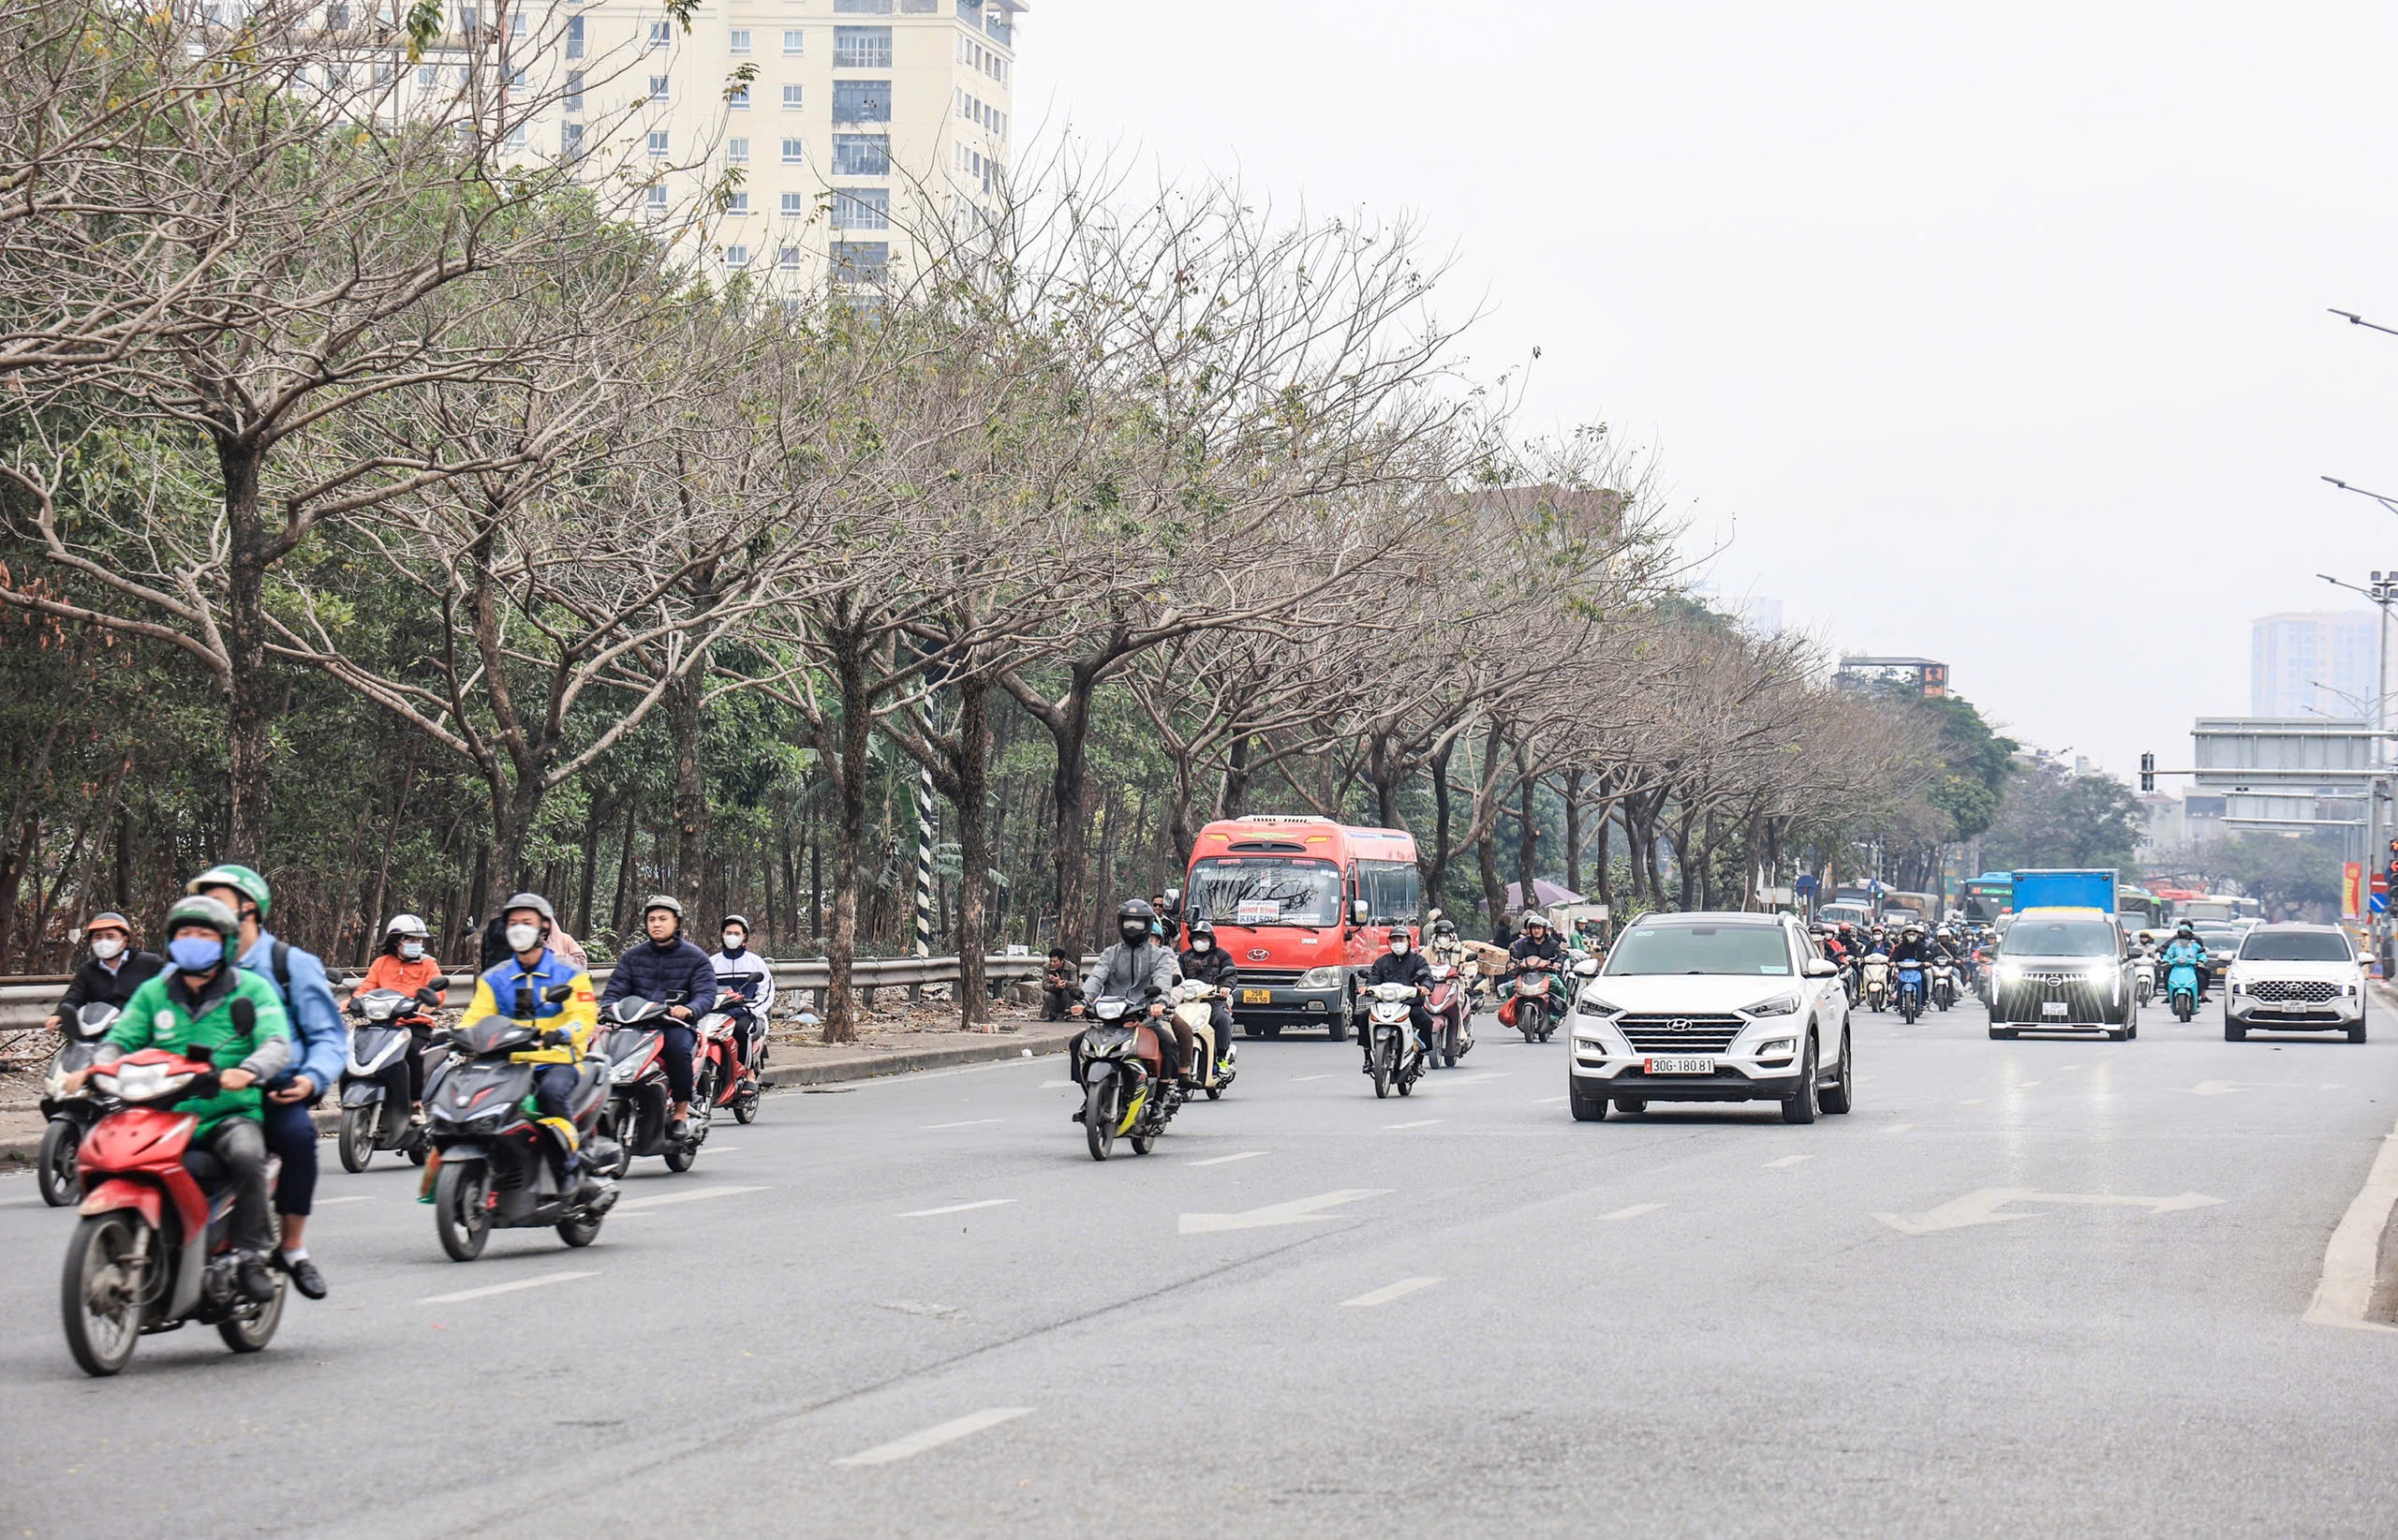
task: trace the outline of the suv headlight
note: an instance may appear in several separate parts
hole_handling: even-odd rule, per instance
[[[1343,969],[1337,965],[1314,967],[1304,971],[1295,982],[1295,987],[1315,989],[1339,987],[1342,982]]]
[[[1621,1008],[1606,1000],[1594,993],[1585,993],[1578,998],[1577,1004],[1579,1010],[1584,1014],[1602,1016],[1610,1016],[1621,1014]]]
[[[1796,994],[1784,994],[1772,997],[1744,1009],[1743,1014],[1756,1017],[1767,1017],[1795,1014],[1798,1008],[1798,1000]]]

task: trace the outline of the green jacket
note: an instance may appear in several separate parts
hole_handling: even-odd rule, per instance
[[[104,1063],[141,1049],[155,1047],[187,1055],[194,1046],[205,1047],[217,1070],[248,1069],[261,1081],[277,1073],[289,1060],[291,1040],[288,1015],[271,983],[231,966],[220,969],[196,997],[185,985],[183,973],[170,966],[138,987],[106,1039],[97,1059]],[[256,1085],[179,1103],[176,1110],[199,1114],[200,1121],[194,1137],[204,1137],[228,1117],[260,1118],[261,1091]],[[250,1000],[256,1013],[252,1029],[245,1034],[235,1024],[230,1007],[235,999]]]

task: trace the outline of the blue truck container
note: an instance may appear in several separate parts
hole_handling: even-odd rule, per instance
[[[2012,908],[2019,913],[2028,909],[2057,907],[2093,909],[2110,915],[2117,910],[2118,874],[2115,869],[2049,869],[2045,870],[2018,870],[2013,873]]]

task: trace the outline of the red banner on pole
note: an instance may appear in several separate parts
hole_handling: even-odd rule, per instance
[[[2363,887],[2363,866],[2361,863],[2345,863],[2343,888],[2343,911],[2345,916],[2352,919],[2362,915],[2366,909]],[[2381,891],[2387,880],[2377,872],[2373,879],[2374,891]]]

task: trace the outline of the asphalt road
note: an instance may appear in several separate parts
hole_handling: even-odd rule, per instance
[[[237,1361],[203,1327],[147,1340],[124,1376],[94,1383],[73,1369],[58,1330],[56,1268],[72,1218],[39,1207],[27,1178],[0,1184],[0,1401],[21,1457],[0,1481],[0,1517],[11,1533],[193,1536],[274,1528],[393,1536],[701,1530],[739,1534],[2059,1533],[2390,1535],[2398,1523],[2398,1335],[2302,1325],[2330,1235],[2398,1115],[2398,1025],[2377,1013],[2373,1042],[2224,1043],[2213,1014],[2185,1028],[2152,1009],[2138,1042],[1990,1042],[1973,1005],[1914,1027],[1859,1017],[1856,1113],[1789,1128],[1769,1104],[1576,1126],[1563,1105],[1564,1050],[1484,1031],[1478,1050],[1405,1100],[1375,1101],[1351,1044],[1246,1043],[1243,1077],[1224,1102],[1188,1107],[1153,1156],[1088,1161],[1057,1058],[770,1098],[757,1126],[721,1128],[688,1176],[642,1161],[596,1246],[570,1252],[547,1231],[501,1232],[477,1264],[446,1262],[406,1165],[347,1177],[331,1160],[311,1245],[334,1283],[327,1303],[294,1302],[268,1353]]]

